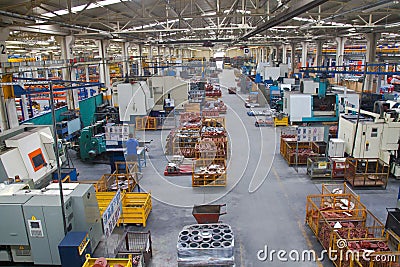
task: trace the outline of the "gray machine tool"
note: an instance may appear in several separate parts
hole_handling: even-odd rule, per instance
[[[0,214],[2,214],[0,232],[0,246],[8,246],[12,249],[0,249],[0,261],[29,262],[33,261],[30,255],[29,241],[25,225],[25,221],[22,206],[24,204],[31,199],[32,196],[0,196]]]
[[[79,184],[70,195],[72,202],[75,220],[75,231],[83,231],[88,232],[91,243],[92,251],[96,248],[103,234],[101,219],[95,190],[92,184]]]
[[[60,265],[61,263],[58,250],[58,245],[65,236],[63,226],[62,214],[60,200],[59,196],[51,196],[35,195],[22,206],[25,220],[26,228],[29,240],[33,262],[40,265]],[[74,217],[71,198],[68,196],[64,196],[64,204],[67,230],[70,231],[74,230]]]

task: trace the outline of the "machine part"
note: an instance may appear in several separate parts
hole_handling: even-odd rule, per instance
[[[102,257],[97,259],[96,260],[93,266],[94,267],[106,267],[108,266],[107,259]]]
[[[31,250],[32,249],[28,246],[11,246],[10,248],[13,262],[33,262],[33,258]]]
[[[206,237],[208,238],[203,238],[203,242],[206,243],[208,243],[212,241],[212,238],[210,238]]]
[[[190,243],[189,246],[191,248],[198,248],[200,246],[199,243]]]
[[[223,240],[228,241],[229,241],[233,240],[233,236],[230,234],[224,234],[223,236]]]
[[[9,250],[7,249],[1,249],[0,247],[0,262],[11,262],[12,260],[11,254]]]
[[[211,243],[211,247],[214,248],[220,248],[221,246],[221,242],[217,241],[215,241]]]
[[[103,128],[107,121],[103,120],[102,121],[98,121],[94,124],[86,127],[82,129],[81,134],[79,138],[79,146],[80,156],[82,160],[92,159],[98,155],[99,155],[106,151],[106,146],[105,135],[103,132]]]
[[[198,230],[192,230],[190,234],[193,235],[199,235],[200,231]]]
[[[204,240],[203,239],[200,235],[194,235],[196,236],[192,236],[190,239],[191,241],[196,243],[200,243]]]
[[[203,248],[210,248],[210,244],[208,243],[201,243],[200,247]]]
[[[223,241],[222,244],[223,247],[228,247],[232,246],[232,242],[230,241]]]
[[[181,236],[179,240],[182,242],[186,242],[190,240],[190,237],[186,235],[182,235],[184,236]]]
[[[223,238],[219,235],[213,235],[212,239],[215,241],[221,241],[222,239]]]
[[[232,233],[231,229],[223,229],[223,233],[226,234],[231,234]]]
[[[207,230],[202,230],[200,233],[200,234],[203,238],[210,237],[212,236],[212,232],[210,230],[206,229]]]
[[[213,234],[214,235],[218,235],[222,232],[221,231],[220,229],[214,229],[212,230]]]
[[[181,232],[180,235],[185,236],[189,235],[189,231],[185,230]]]
[[[178,242],[178,247],[183,248],[188,248],[189,246],[189,244],[185,242],[180,242],[179,244]]]

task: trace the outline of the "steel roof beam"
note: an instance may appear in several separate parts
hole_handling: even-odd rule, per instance
[[[262,24],[255,29],[245,34],[238,39],[241,40],[246,40],[251,37],[273,27],[281,24],[288,21],[294,17],[304,13],[311,9],[312,9],[328,1],[326,0],[303,0],[299,1],[280,14],[272,18],[268,21]]]

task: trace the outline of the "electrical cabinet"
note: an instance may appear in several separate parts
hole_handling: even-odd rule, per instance
[[[328,152],[328,156],[331,157],[342,157],[344,156],[345,146],[345,141],[340,139],[335,139],[333,138],[329,140]]]
[[[61,242],[58,247],[61,260],[62,267],[81,266],[85,264],[86,258],[86,254],[91,254],[92,252],[90,242],[91,244],[91,240],[86,232],[69,232]]]
[[[64,231],[61,204],[59,196],[51,196],[35,195],[22,206],[23,210],[28,237],[31,249],[31,252],[34,264],[45,265],[60,265],[61,263],[58,249],[58,245],[65,236]],[[65,215],[67,230],[70,231],[74,229],[74,216],[72,208],[72,202],[70,196],[64,196],[64,201]]]
[[[69,196],[72,200],[72,205],[74,213],[75,223],[75,231],[87,231],[91,242],[91,246],[93,250],[96,248],[103,234],[100,213],[97,199],[95,190],[92,184],[79,184]]]

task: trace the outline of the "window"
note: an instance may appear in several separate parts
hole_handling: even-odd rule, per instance
[[[29,157],[32,165],[35,172],[37,171],[46,165],[46,164],[41,148],[39,148],[28,154]]]
[[[378,135],[378,129],[376,128],[372,128],[371,133],[371,137],[377,137]]]

